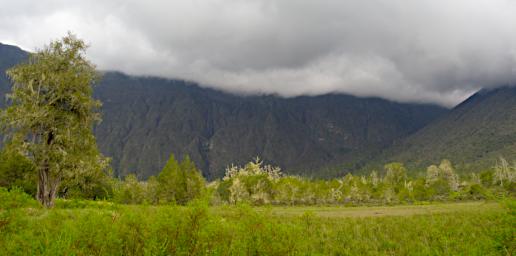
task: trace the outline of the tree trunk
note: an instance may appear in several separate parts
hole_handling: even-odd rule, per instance
[[[37,199],[44,207],[50,208],[54,206],[54,200],[56,196],[59,184],[60,184],[60,177],[53,176],[51,175],[48,160],[44,160],[42,164],[39,169],[38,181],[37,192]],[[50,148],[53,142],[54,138],[54,134],[50,132],[46,140],[46,145]]]
[[[39,170],[38,180],[37,193],[37,200],[44,206],[48,208],[53,207],[59,184],[59,179],[55,177],[51,177],[49,168],[46,166]]]

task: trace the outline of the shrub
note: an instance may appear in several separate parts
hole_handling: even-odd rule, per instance
[[[227,198],[229,203],[234,204],[244,202],[256,205],[269,204],[272,202],[274,196],[274,192],[273,188],[281,176],[281,172],[279,168],[268,165],[264,165],[262,161],[257,157],[254,162],[250,162],[243,167],[231,166],[226,169],[226,174],[218,190],[220,194],[221,198]]]
[[[142,204],[145,200],[145,195],[144,186],[142,182],[138,181],[135,175],[131,174],[125,177],[124,181],[119,181],[115,183],[114,198],[113,198],[115,202],[126,204]]]
[[[0,187],[0,209],[9,209],[27,207],[35,207],[33,208],[40,207],[36,200],[26,193],[20,188],[15,187],[10,189]]]
[[[35,166],[31,161],[21,154],[13,149],[8,145],[6,145],[0,154],[0,186],[7,187],[18,187],[22,189],[27,193],[31,195],[36,195],[36,177]]]

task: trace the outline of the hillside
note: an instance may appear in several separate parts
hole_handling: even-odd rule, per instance
[[[0,105],[1,107],[5,103],[5,99],[4,95],[10,90],[8,86],[5,86],[10,83],[7,77],[6,78],[5,70],[15,65],[23,60],[27,58],[27,53],[17,47],[13,46],[7,45],[0,43],[0,97],[1,95]]]
[[[123,176],[129,173],[136,173],[143,178],[156,174],[163,166],[171,153],[181,157],[188,153],[208,178],[222,177],[226,165],[244,163],[256,156],[261,156],[266,161],[280,166],[290,173],[301,173],[319,176],[328,175],[315,172],[325,168],[331,170],[331,174],[341,174],[359,167],[391,143],[416,131],[445,112],[444,108],[432,105],[400,104],[377,98],[360,98],[347,95],[328,95],[309,97],[283,98],[274,96],[239,96],[203,88],[189,82],[148,77],[134,77],[115,72],[106,72],[94,95],[103,102],[103,121],[95,130],[100,149],[104,154],[113,158],[113,165],[116,175]],[[18,49],[14,59],[9,54],[10,65],[24,58],[25,54]],[[8,84],[4,82],[1,86],[3,91],[7,90]]]
[[[409,164],[409,166],[423,168],[444,158],[450,159],[460,169],[469,170],[485,168],[496,164],[497,159],[502,156],[508,159],[516,159],[516,87],[503,87],[498,89],[486,90],[481,90],[457,106],[448,113],[384,152],[375,162],[401,161]]]
[[[279,165],[288,171],[299,173],[347,163],[347,168],[352,169],[354,164],[360,164],[395,140],[415,131],[443,112],[442,108],[433,106],[402,104],[374,98],[364,99],[346,95],[328,95],[313,97],[282,98],[271,96],[240,97],[200,87],[180,81],[139,77],[132,77],[117,73],[107,73],[95,94],[104,102],[103,113],[105,121],[96,130],[101,149],[114,158],[114,166],[120,170],[131,171],[146,170],[145,176],[161,169],[171,152],[181,155],[187,152],[209,177],[220,177],[223,173],[225,166],[231,163],[241,164],[256,156],[261,156],[268,162]]]

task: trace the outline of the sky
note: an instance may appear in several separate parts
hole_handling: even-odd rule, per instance
[[[249,0],[93,0],[86,1],[52,0],[0,0],[0,42],[19,46],[23,49],[33,51],[71,31],[90,45],[86,56],[102,70],[118,70],[129,74],[157,76],[195,81],[204,86],[240,94],[275,94],[287,97],[333,93],[344,93],[360,96],[374,96],[402,102],[422,102],[453,106],[479,89],[516,84],[516,1],[512,0]]]

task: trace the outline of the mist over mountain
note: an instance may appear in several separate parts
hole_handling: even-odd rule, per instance
[[[91,45],[86,56],[102,70],[116,70],[133,75],[147,75],[195,81],[206,87],[245,94],[273,93],[288,97],[332,93],[344,93],[364,97],[374,96],[396,101],[437,103],[451,107],[456,105],[481,88],[493,88],[516,80],[516,2],[509,0],[437,0],[408,1],[404,0],[377,1],[293,0],[272,1],[268,0],[158,1],[130,1],[106,0],[93,2],[53,0],[49,1],[4,1],[0,10],[0,41],[34,49],[71,31]]]
[[[265,161],[282,167],[286,172],[318,176],[323,175],[340,175],[357,168],[394,142],[416,131],[447,111],[443,106],[397,103],[377,98],[363,98],[339,94],[285,98],[273,96],[239,96],[203,88],[189,82],[151,77],[135,77],[116,72],[106,72],[100,84],[95,91],[95,97],[103,102],[103,121],[95,129],[99,147],[104,154],[113,158],[112,164],[117,176],[124,176],[129,173],[134,173],[143,178],[157,174],[164,165],[170,154],[174,153],[180,158],[188,153],[207,178],[222,177],[226,165],[244,163],[257,156],[262,157]],[[2,45],[0,52],[9,52],[0,56],[2,67],[2,92],[7,91],[9,86],[5,77],[5,69],[24,59],[27,54],[15,47]]]

